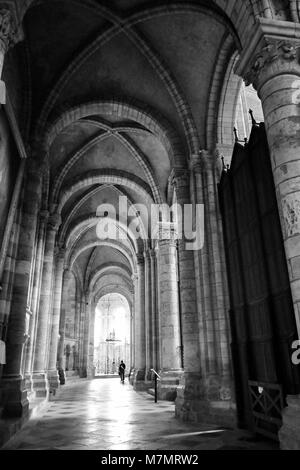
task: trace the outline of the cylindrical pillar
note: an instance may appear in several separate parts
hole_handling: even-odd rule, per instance
[[[57,231],[61,221],[60,216],[56,215],[49,216],[46,237],[42,278],[40,300],[39,304],[37,328],[34,357],[33,372],[32,381],[33,379],[33,387],[37,397],[42,397],[47,395],[48,389],[48,384],[46,378],[46,370],[47,366],[45,362],[46,360],[47,335],[50,318],[51,292],[53,268],[55,239]]]
[[[198,408],[203,406],[203,385],[201,381],[201,368],[199,338],[199,328],[197,307],[195,274],[194,255],[193,251],[188,249],[187,242],[185,238],[183,229],[185,221],[183,216],[182,220],[178,222],[183,224],[181,237],[181,231],[179,226],[178,254],[179,258],[180,293],[182,334],[183,348],[184,372],[180,385],[177,389],[176,407],[175,410],[177,416],[183,419],[193,420],[197,419]],[[173,179],[176,190],[177,203],[181,208],[184,215],[184,204],[190,204],[190,176],[188,171],[177,169],[173,171]]]
[[[145,329],[145,271],[144,256],[141,254],[137,256],[137,298],[135,314],[135,369],[134,386],[137,390],[137,388],[144,388],[145,375],[146,359]]]
[[[152,362],[152,320],[151,297],[151,288],[152,290],[151,281],[151,268],[149,251],[144,252],[145,268],[145,330],[146,364],[146,370],[145,377],[148,382],[151,378],[151,368],[153,367]]]
[[[171,239],[160,239],[158,245],[159,269],[160,291],[159,289],[160,303],[160,329],[161,355],[161,372],[181,370],[181,349],[180,330],[179,307],[176,257],[177,243],[171,228]]]
[[[58,369],[60,384],[63,385],[65,384],[65,356],[64,352],[65,332],[65,323],[66,305],[68,302],[68,290],[71,276],[71,272],[67,269],[65,269],[63,274],[62,289],[61,307],[59,323],[59,338],[57,355]]]
[[[37,312],[39,301],[41,283],[41,279],[43,260],[43,256],[45,240],[45,227],[48,216],[48,211],[44,211],[40,213],[37,241],[36,256],[33,285],[31,303],[32,318],[31,319],[29,334],[29,341],[25,365],[25,373],[26,387],[28,391],[32,391],[32,375],[31,377],[34,355],[34,349],[36,333],[37,317]]]
[[[159,298],[159,331],[160,353],[160,374],[161,378],[158,388],[159,399],[173,400],[176,398],[177,390],[182,373],[181,354],[181,332],[178,288],[177,273],[177,242],[173,224],[160,222],[159,224],[158,259],[158,266],[159,288],[158,292]]]
[[[156,254],[154,249],[150,250],[151,272],[151,301],[152,323],[152,361],[154,369],[157,370],[158,368],[158,341],[157,320],[157,291],[156,287],[157,283],[157,273],[156,258]]]
[[[6,359],[6,363],[1,383],[3,402],[5,403],[4,412],[4,416],[22,416],[28,414],[28,405],[27,394],[25,390],[25,382],[21,374],[22,357],[26,331],[26,319],[27,299],[30,279],[29,278],[34,247],[36,236],[36,231],[40,198],[42,175],[41,171],[32,169],[27,174],[19,241],[18,251],[16,264],[11,308],[8,325]]]
[[[56,256],[55,268],[54,291],[52,322],[50,345],[49,357],[48,362],[48,377],[50,392],[55,393],[55,391],[58,387],[59,383],[59,377],[57,367],[57,355],[59,335],[59,327],[61,310],[62,296],[63,279],[64,265],[65,251],[61,249],[58,252]]]

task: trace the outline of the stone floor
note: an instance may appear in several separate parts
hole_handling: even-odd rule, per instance
[[[42,413],[29,421],[18,434],[3,446],[1,450],[141,450],[205,450],[222,449],[245,450],[276,449],[276,444],[255,439],[245,432],[230,430],[221,431],[220,427],[202,424],[191,424],[179,422],[174,415],[174,404],[169,402],[160,402],[155,404],[153,398],[145,392],[135,392],[127,382],[123,386],[117,378],[91,380],[83,379],[70,381],[62,387],[56,397]]]

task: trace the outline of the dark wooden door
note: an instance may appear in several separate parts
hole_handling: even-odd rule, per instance
[[[284,405],[284,397],[288,394],[299,393],[300,387],[299,370],[291,361],[293,340],[297,339],[297,334],[286,261],[267,141],[264,125],[253,127],[249,142],[244,146],[236,144],[234,149],[231,167],[223,172],[219,187],[219,197],[223,223],[230,298],[230,318],[232,338],[232,353],[235,375],[237,408],[240,426],[262,431],[271,436],[275,434],[280,424],[280,414],[278,410]]]

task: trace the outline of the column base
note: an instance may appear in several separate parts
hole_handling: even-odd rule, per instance
[[[222,379],[214,377],[212,389],[210,388],[212,380],[203,378],[199,374],[187,373],[182,374],[181,382],[177,388],[177,396],[175,402],[175,413],[176,417],[184,421],[193,422],[211,423],[233,428],[237,428],[237,415],[235,403],[233,401],[230,387],[225,387],[222,383]]]
[[[59,375],[57,370],[50,370],[52,371],[48,371],[47,376],[48,379],[49,393],[54,396],[56,393],[56,391],[59,387],[60,382],[59,381]]]
[[[129,373],[128,380],[131,386],[132,385],[133,387],[134,383],[134,375],[135,369],[133,368],[131,368]]]
[[[25,385],[25,380],[20,376],[15,377],[5,377],[1,378],[0,382],[2,406],[2,418],[10,418],[21,417],[25,419],[29,418],[29,402],[27,397],[27,393]]]
[[[283,450],[300,450],[300,395],[296,395],[294,396],[287,396],[287,401],[288,405],[283,411],[282,416],[283,420],[283,424],[279,431],[278,435],[280,443],[280,448]]]
[[[94,379],[95,377],[95,369],[97,369],[93,366],[91,366],[87,368],[87,378],[90,379]]]
[[[151,369],[146,369],[145,377],[145,381],[148,382],[152,382],[153,373]]]
[[[183,372],[183,370],[171,370],[167,371],[162,371],[159,373],[161,380],[157,384],[158,395],[158,399],[162,400],[171,401],[175,401],[177,394],[177,387],[179,386],[180,382]]]
[[[144,391],[148,389],[150,385],[145,382],[145,370],[144,368],[142,369],[136,369],[133,374],[133,386],[134,390],[140,391]]]
[[[25,386],[27,393],[28,397],[31,397],[34,393],[33,386],[32,375],[30,373],[26,373],[24,377],[25,382]]]
[[[66,382],[66,377],[64,369],[60,368],[58,369],[58,373],[59,381],[60,385],[64,385]]]
[[[82,378],[87,378],[87,371],[86,367],[82,367],[80,368],[79,369],[79,377]]]
[[[45,373],[33,373],[32,375],[33,387],[35,394],[35,396],[39,398],[42,397],[47,398],[49,393],[48,382],[47,378]]]

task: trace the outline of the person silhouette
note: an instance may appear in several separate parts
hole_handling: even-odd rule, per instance
[[[122,383],[124,383],[125,373],[125,369],[126,367],[122,359],[121,362],[119,366],[119,372],[120,378]]]

